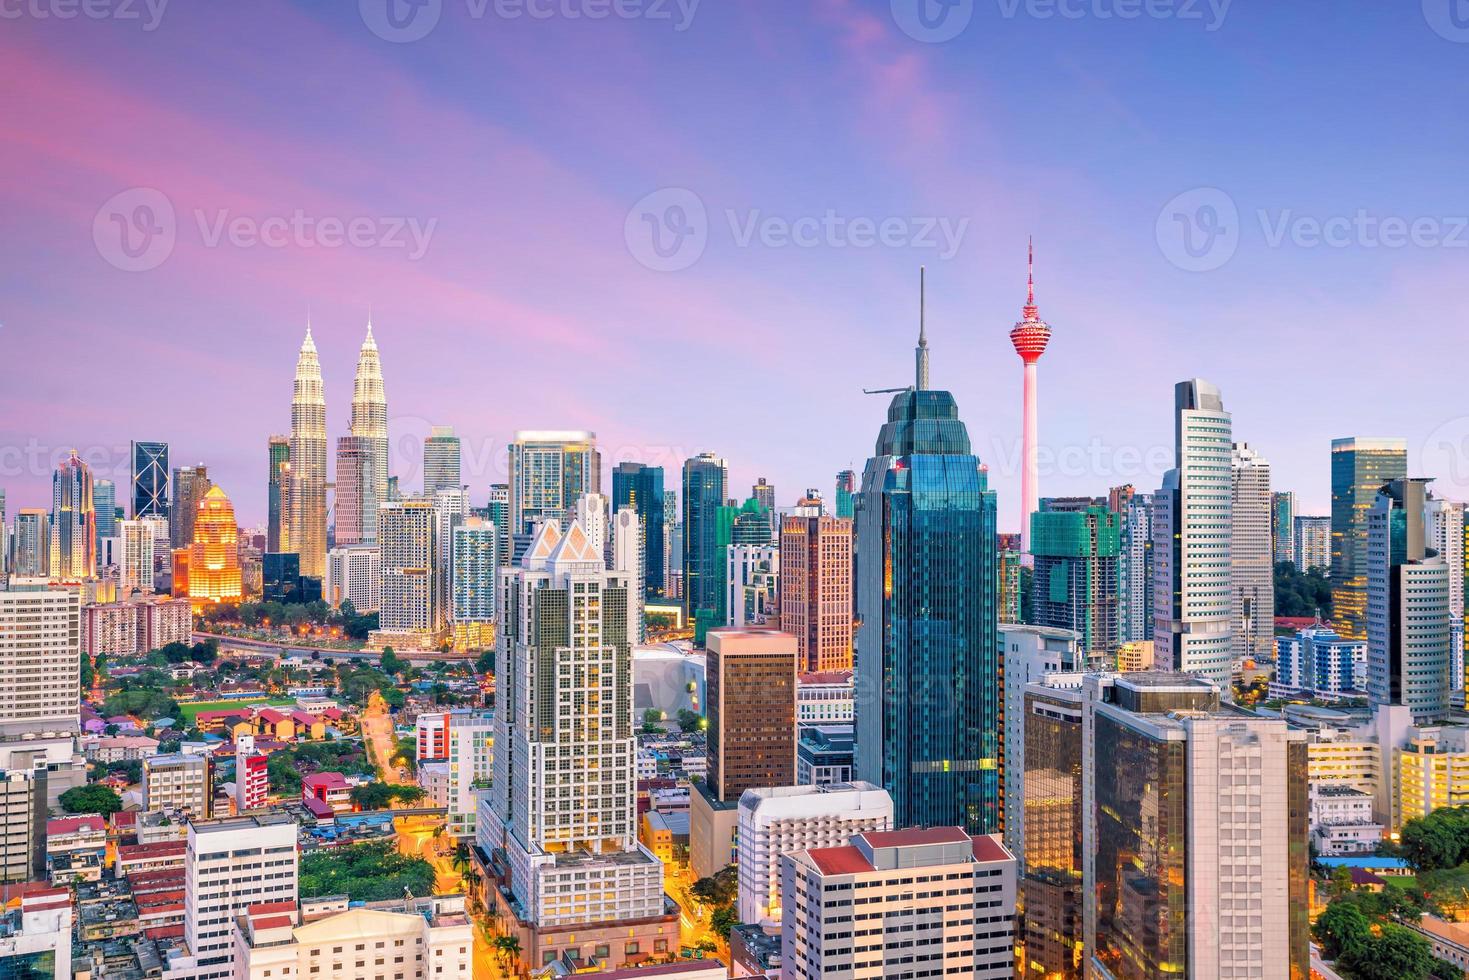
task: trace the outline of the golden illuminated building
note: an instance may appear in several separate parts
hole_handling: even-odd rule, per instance
[[[212,604],[238,602],[243,598],[242,577],[238,551],[238,529],[232,504],[220,487],[212,486],[200,503],[195,522],[194,542],[188,550],[186,591],[196,612]]]

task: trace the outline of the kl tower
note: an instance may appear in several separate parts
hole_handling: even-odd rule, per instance
[[[1021,485],[1021,541],[1022,563],[1032,565],[1030,528],[1031,516],[1039,507],[1038,474],[1037,364],[1047,347],[1051,334],[1050,326],[1039,317],[1035,301],[1033,272],[1034,258],[1032,238],[1029,249],[1027,300],[1020,319],[1010,333],[1010,338],[1024,365],[1023,386],[1023,429]]]

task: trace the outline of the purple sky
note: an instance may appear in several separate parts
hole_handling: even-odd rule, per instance
[[[264,518],[266,436],[288,430],[291,378],[308,305],[325,369],[332,440],[346,430],[353,367],[370,303],[388,386],[397,472],[417,486],[417,442],[434,423],[458,429],[476,505],[505,473],[505,443],[515,428],[593,428],[607,460],[642,459],[668,467],[704,449],[727,456],[738,492],[764,474],[786,504],[869,455],[887,401],[860,392],[911,381],[919,264],[926,264],[934,385],[952,389],[1001,498],[1002,528],[1015,528],[1021,368],[1006,338],[1024,298],[1025,236],[1036,235],[1039,309],[1056,331],[1041,374],[1042,494],[1102,493],[1115,482],[1156,488],[1171,440],[1171,384],[1197,374],[1221,385],[1239,438],[1255,443],[1310,512],[1326,512],[1330,437],[1397,434],[1448,496],[1469,497],[1469,402],[1464,395],[1469,195],[1463,175],[1469,36],[1427,3],[1318,2],[1157,5],[1167,16],[1113,17],[1128,0],[1065,0],[1066,18],[1047,0],[975,0],[929,35],[910,14],[914,0],[703,0],[599,19],[612,0],[535,0],[551,17],[509,16],[532,0],[430,0],[393,43],[383,0],[321,4],[168,3],[158,20],[140,0],[112,17],[59,19],[67,0],[27,0],[0,23],[4,236],[0,240],[0,480],[14,509],[47,502],[53,458],[74,445],[122,482],[129,439],[167,440],[175,464],[205,461],[248,525]],[[684,244],[660,259],[645,222],[660,223],[662,245]],[[336,242],[332,222],[354,227],[354,242]]]

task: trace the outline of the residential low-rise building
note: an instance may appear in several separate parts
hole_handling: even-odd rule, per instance
[[[892,830],[894,808],[891,796],[880,787],[868,782],[850,782],[821,786],[809,785],[749,789],[741,796],[738,815],[738,907],[740,922],[779,924],[782,905],[780,858],[805,849],[846,845],[858,833]]]
[[[152,756],[143,761],[143,810],[204,818],[209,817],[213,796],[212,761],[211,757],[178,753]]]
[[[255,903],[235,919],[233,933],[235,980],[331,978],[335,980],[374,980],[389,976],[406,980],[469,980],[472,974],[474,937],[472,923],[464,912],[461,899],[457,910],[429,908],[422,913],[358,907],[306,922],[293,900]]]
[[[782,972],[790,980],[844,980],[880,976],[958,976],[988,980],[1013,977],[1015,968],[1016,861],[997,835],[971,837],[958,827],[873,832],[855,836],[848,845],[803,850],[782,858]]]

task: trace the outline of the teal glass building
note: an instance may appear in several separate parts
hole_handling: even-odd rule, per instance
[[[1001,667],[997,633],[997,574],[996,501],[950,392],[927,389],[927,341],[920,335],[917,385],[894,395],[855,502],[857,607],[860,621],[856,647],[856,777],[882,786],[893,796],[897,827],[960,826],[973,835],[1001,830],[1003,777]]]

